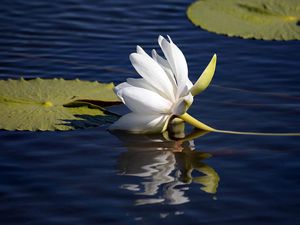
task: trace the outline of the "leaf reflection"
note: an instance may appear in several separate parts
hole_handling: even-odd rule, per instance
[[[128,150],[120,155],[118,162],[119,175],[138,177],[140,179],[130,179],[131,183],[122,184],[121,188],[131,191],[140,196],[135,202],[136,205],[155,204],[159,203],[164,204],[182,204],[190,201],[186,193],[189,189],[189,184],[194,183],[200,184],[202,191],[212,194],[216,193],[219,181],[219,177],[216,171],[202,161],[211,157],[211,154],[197,151],[195,149],[194,142],[188,138],[196,135],[194,134],[180,139],[174,140],[174,133],[169,132],[162,135],[136,135],[125,133],[114,133],[119,139],[123,141]]]

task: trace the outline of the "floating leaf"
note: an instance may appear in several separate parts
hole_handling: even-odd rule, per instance
[[[48,130],[68,130],[99,125],[114,120],[116,116],[107,112],[99,106],[84,101],[92,100],[99,103],[104,102],[108,102],[113,104],[119,101],[113,91],[114,86],[112,83],[108,84],[102,84],[97,82],[93,82],[76,80],[52,79],[42,79],[38,78],[31,80],[26,80],[22,79],[18,80],[0,80],[0,129],[13,130],[27,130],[34,131],[39,130],[43,131]]]
[[[241,0],[200,0],[195,2],[188,7],[187,14],[188,18],[196,25],[201,27],[206,30],[220,34],[225,34],[229,36],[239,36],[245,38],[251,38],[269,40],[300,40],[300,0],[253,0],[249,1]]]
[[[217,57],[215,53],[214,55],[209,63],[197,81],[194,85],[191,90],[192,95],[194,96],[204,91],[209,85],[214,75],[215,69],[216,67]]]

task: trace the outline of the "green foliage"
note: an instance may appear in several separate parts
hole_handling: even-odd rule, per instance
[[[229,36],[237,36],[245,38],[251,38],[267,40],[300,40],[300,0],[239,0],[199,0],[190,5],[187,10],[187,16],[194,24],[201,27],[206,30],[220,34],[225,34]]]
[[[109,103],[114,104],[119,102],[113,91],[114,86],[112,83],[108,84],[102,84],[97,82],[93,82],[76,80],[52,79],[42,79],[38,78],[31,80],[26,80],[22,79],[18,80],[0,80],[0,129],[11,130],[28,130],[32,131],[61,130],[70,130],[78,128],[84,128],[92,126],[96,126],[116,119],[116,116],[106,111],[100,107],[101,103]],[[98,106],[89,102],[98,103]]]

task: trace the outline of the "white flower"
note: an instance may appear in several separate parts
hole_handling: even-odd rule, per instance
[[[152,58],[139,46],[137,46],[137,52],[130,55],[130,59],[133,66],[142,78],[136,79],[129,78],[126,82],[122,83],[115,87],[115,92],[123,102],[132,112],[123,116],[110,127],[111,130],[125,130],[136,133],[158,133],[166,130],[168,122],[173,115],[179,116],[185,113],[193,101],[193,96],[191,93],[192,84],[188,77],[188,69],[186,59],[181,51],[172,41],[169,36],[169,41],[159,35],[158,42],[166,59],[159,56],[155,50],[152,50]]]
[[[110,127],[111,130],[126,130],[135,133],[160,133],[165,131],[171,118],[175,116],[201,130],[208,131],[231,134],[256,135],[285,136],[300,136],[300,133],[271,133],[245,132],[222,130],[216,129],[209,126],[192,117],[186,112],[192,103],[194,96],[204,91],[209,85],[215,72],[217,57],[215,53],[211,60],[194,85],[191,82],[188,77],[188,70],[186,61],[184,56],[180,49],[174,44],[168,35],[169,41],[159,35],[158,42],[166,59],[159,56],[154,49],[152,52],[152,58],[139,46],[137,46],[137,52],[130,55],[130,60],[136,71],[143,77],[139,79],[127,79],[127,81],[115,87],[115,92],[123,102],[132,112],[123,116]]]

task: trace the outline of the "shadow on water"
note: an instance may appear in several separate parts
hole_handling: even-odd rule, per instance
[[[110,115],[100,115],[102,116],[97,115],[93,116],[89,115],[73,115],[77,118],[74,120],[64,120],[64,125],[71,127],[71,129],[84,129],[88,127],[98,127],[106,124],[110,124],[117,120],[118,118],[118,117],[108,114]]]
[[[190,201],[188,194],[190,184],[199,184],[202,191],[209,194],[216,194],[218,185],[220,179],[218,173],[210,166],[202,161],[212,157],[212,154],[196,151],[193,140],[190,135],[185,136],[177,130],[175,133],[168,131],[161,135],[138,135],[123,133],[114,133],[124,144],[127,148],[127,151],[121,154],[118,159],[118,165],[119,175],[126,176],[136,177],[133,182],[124,183],[120,188],[128,190],[139,196],[135,201],[135,205],[158,204],[167,204],[174,205],[186,203]],[[193,138],[204,134],[203,133],[193,134]]]
[[[73,112],[79,112],[78,108],[83,107],[96,110],[96,115],[89,114],[91,115],[85,114],[87,112],[83,110],[82,114],[77,114],[75,113],[73,114],[75,119],[69,120],[63,120],[62,124],[71,128],[72,129],[83,129],[89,127],[98,127],[107,124],[111,124],[120,118],[120,116],[116,114],[109,111],[102,107],[103,106],[107,105],[120,104],[119,102],[110,104],[109,102],[101,102],[100,106],[96,104],[98,103],[99,105],[99,101],[92,101],[87,100],[83,101],[78,101],[70,103],[63,106],[66,108],[72,113]]]

